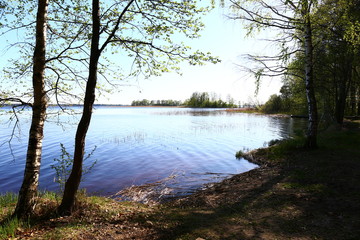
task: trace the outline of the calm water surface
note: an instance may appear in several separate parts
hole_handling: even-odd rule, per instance
[[[98,107],[94,112],[93,118],[89,129],[85,151],[90,152],[96,146],[97,148],[91,158],[87,160],[87,165],[97,159],[95,167],[85,178],[81,185],[89,192],[105,195],[113,194],[128,186],[154,182],[172,176],[177,176],[168,185],[177,194],[185,194],[208,183],[218,181],[226,177],[253,169],[256,165],[250,163],[243,159],[237,160],[234,155],[237,150],[249,150],[262,147],[270,140],[286,138],[303,125],[298,119],[280,118],[240,113],[230,113],[223,111],[207,109],[167,108]],[[0,117],[0,186],[0,192],[19,191],[23,175],[29,124],[29,112],[20,116],[20,126],[11,142],[12,154],[6,142],[11,134],[12,129],[8,122],[9,115],[3,113]],[[51,114],[45,126],[44,146],[40,182],[40,189],[58,190],[58,185],[54,182],[55,172],[50,166],[54,163],[53,159],[58,158],[61,152],[60,143],[64,144],[68,151],[72,154],[76,126],[79,116],[72,116]]]

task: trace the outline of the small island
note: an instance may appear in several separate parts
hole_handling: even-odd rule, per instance
[[[193,108],[234,108],[238,107],[233,98],[229,96],[228,101],[224,101],[214,93],[200,92],[194,92],[191,97],[183,102],[178,100],[149,100],[145,99],[141,100],[133,100],[131,106],[179,106]]]

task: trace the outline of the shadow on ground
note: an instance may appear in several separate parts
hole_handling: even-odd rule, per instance
[[[164,207],[149,218],[151,222],[155,222],[157,237],[161,239],[278,239],[360,239],[360,151],[350,146],[346,147],[330,148],[325,145],[314,151],[299,150],[287,156],[286,160],[281,163],[262,167],[226,180],[206,190],[177,201]],[[360,146],[359,137],[352,144]],[[336,144],[336,141],[329,145]]]

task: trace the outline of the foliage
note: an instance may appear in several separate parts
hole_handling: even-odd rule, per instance
[[[245,154],[242,150],[240,150],[236,152],[235,156],[237,159],[241,159]]]
[[[348,0],[308,1],[313,10],[307,15],[311,18],[313,30],[312,35],[314,44],[313,55],[314,88],[320,120],[327,123],[335,122],[342,124],[344,116],[348,115],[352,116],[360,114],[360,93],[358,31],[360,18],[359,11],[360,6],[357,1]],[[296,23],[300,16],[302,10],[296,11],[295,6],[300,6],[301,1],[278,1],[284,3],[279,5],[274,4],[268,5],[263,0],[249,1],[233,1],[234,19],[241,19],[246,20],[249,33],[268,28],[280,30],[279,38],[275,39],[279,47],[279,55],[273,56],[247,56],[260,65],[248,70],[252,71],[259,82],[261,77],[268,76],[282,76],[284,84],[277,99],[272,95],[264,108],[265,112],[284,112],[303,115],[307,113],[307,105],[306,88],[304,81],[306,75],[304,71],[306,59],[303,49],[304,43],[302,39],[304,35],[300,22]],[[281,102],[281,109],[276,109],[275,102]],[[280,13],[285,13],[276,20],[273,16]],[[281,24],[286,20],[290,23],[286,26]],[[259,7],[262,2],[264,8]],[[251,16],[255,16],[252,20]]]
[[[84,86],[83,82],[83,78],[80,70],[81,62],[86,62],[81,49],[84,45],[83,41],[88,41],[89,21],[90,19],[88,14],[84,14],[87,8],[82,6],[86,6],[87,1],[79,0],[71,0],[67,1],[50,1],[48,6],[47,23],[46,56],[46,81],[45,86],[48,98],[55,103],[60,104],[67,102],[72,98],[78,100],[82,91],[76,91],[78,97],[71,91]],[[32,57],[34,48],[33,37],[35,31],[37,2],[25,0],[26,1],[8,1],[6,8],[6,13],[3,18],[4,24],[1,30],[1,34],[9,39],[5,44],[6,51],[12,54],[8,64],[4,68],[4,77],[1,85],[8,89],[12,90],[10,97],[14,99],[20,99],[23,103],[32,102],[32,90],[31,81],[26,81],[32,75]],[[12,37],[16,34],[17,37]]]
[[[200,92],[195,92],[191,95],[190,99],[187,99],[184,103],[185,107],[200,108],[230,108],[237,107],[237,106],[234,102],[234,101],[230,96],[228,102],[223,101],[221,98],[216,98],[216,94],[211,94],[212,96],[210,99],[210,94],[206,92],[198,93]]]
[[[265,113],[279,113],[284,111],[283,103],[283,99],[278,95],[274,94],[272,95],[271,95],[268,101],[262,106],[260,110]]]
[[[181,101],[173,100],[150,100],[152,101],[145,99],[141,100],[136,100],[132,101],[131,106],[181,106],[182,104],[182,102]]]
[[[351,24],[347,29],[345,33],[345,40],[346,40],[358,48],[359,48],[360,44],[360,21],[358,20],[357,20]]]
[[[191,49],[181,38],[193,39],[199,37],[204,25],[201,21],[201,17],[209,12],[214,6],[210,3],[200,3],[196,0],[186,1],[141,1],[135,0],[125,14],[121,14],[129,1],[104,1],[100,2],[103,12],[100,19],[102,23],[100,48],[101,54],[98,73],[97,94],[106,94],[123,86],[123,82],[147,78],[153,75],[159,75],[172,70],[180,73],[179,65],[180,61],[186,61],[192,65],[203,64],[207,62],[218,63],[220,60],[209,53]],[[51,103],[62,105],[72,103],[81,103],[84,95],[88,69],[91,34],[91,8],[86,0],[70,0],[68,1],[49,1],[47,52],[46,50],[46,86],[47,95]],[[27,79],[31,74],[34,25],[36,2],[27,0],[25,1],[11,1],[5,6],[6,10],[3,19],[4,24],[0,33],[12,40],[12,35],[17,34],[18,42],[7,42],[6,51],[16,52],[11,60],[9,65],[4,68],[5,75],[0,84],[0,93],[12,89],[12,99],[21,99],[23,103],[31,102],[31,84]]]
[[[71,172],[71,167],[73,163],[73,156],[66,150],[65,146],[61,143],[60,142],[61,151],[60,158],[54,158],[55,164],[51,164],[51,168],[55,170],[56,174],[54,181],[58,183],[60,188],[60,191],[63,192],[66,180],[67,180]],[[83,167],[83,175],[85,175],[91,172],[98,160],[94,160],[89,166],[85,167]],[[93,154],[96,149],[96,145],[91,152],[84,158],[84,161],[90,158]]]

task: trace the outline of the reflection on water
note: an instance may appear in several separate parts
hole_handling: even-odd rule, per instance
[[[88,164],[96,159],[97,163],[92,172],[87,175],[81,186],[92,192],[105,195],[111,195],[124,188],[134,185],[155,183],[177,172],[175,180],[167,184],[169,194],[187,194],[202,186],[211,182],[218,181],[229,176],[250,170],[257,166],[244,160],[236,160],[235,153],[239,150],[245,149],[249,150],[261,147],[270,140],[286,138],[303,124],[301,119],[279,118],[251,114],[237,113],[230,113],[217,109],[160,108],[104,107],[98,107],[95,111],[89,130],[86,145],[87,153],[96,146],[98,147]],[[73,149],[77,118],[70,115],[58,115],[45,125],[45,132],[40,185],[41,189],[57,190],[58,186],[54,182],[55,173],[50,167],[54,158],[58,158],[61,153],[59,143],[63,144],[70,153]],[[12,140],[13,158],[7,144],[0,146],[0,192],[18,191],[22,180],[25,159],[29,121],[29,114],[20,118],[21,127],[19,137]],[[4,141],[9,138],[12,129],[5,124],[0,124],[0,139]],[[0,121],[6,118],[7,114],[0,116]],[[58,125],[56,119],[65,124]]]
[[[146,133],[144,132],[135,132],[131,134],[126,136],[115,136],[111,138],[107,137],[103,138],[100,139],[100,143],[107,143],[119,145],[122,144],[139,144],[144,142],[146,137]]]
[[[176,108],[179,110],[167,111],[162,111],[156,112],[153,114],[164,115],[181,115],[200,116],[206,116],[224,114],[231,114],[231,112],[227,112],[226,109],[221,109],[203,108]]]

